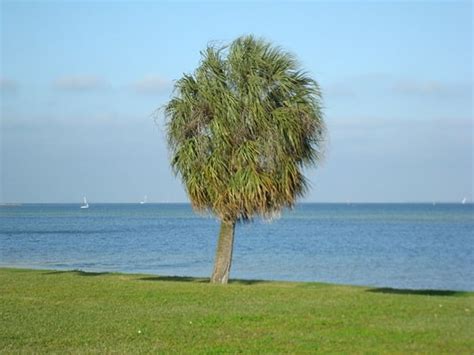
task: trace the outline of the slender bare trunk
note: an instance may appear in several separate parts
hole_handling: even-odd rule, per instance
[[[216,252],[214,267],[213,273],[211,279],[211,283],[227,284],[231,267],[233,246],[234,236],[235,222],[226,222],[222,221],[220,231]]]

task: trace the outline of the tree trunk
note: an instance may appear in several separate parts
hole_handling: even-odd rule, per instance
[[[235,222],[226,222],[222,221],[220,231],[216,253],[213,273],[211,279],[211,283],[227,284],[229,277],[232,259],[233,244],[234,236]]]

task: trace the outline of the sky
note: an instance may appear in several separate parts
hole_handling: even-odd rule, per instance
[[[473,200],[473,97],[472,36],[473,7],[471,2],[408,1],[254,2],[44,1],[1,1],[1,60],[0,64],[1,114],[0,203],[81,202],[84,195],[91,202],[137,202],[147,195],[150,202],[188,202],[185,191],[170,169],[163,114],[158,110],[171,98],[173,83],[185,73],[192,73],[199,63],[201,51],[210,43],[228,43],[241,35],[250,34],[261,37],[295,54],[303,67],[320,85],[323,91],[325,120],[328,130],[325,158],[319,166],[305,171],[311,187],[303,202],[458,202],[465,198]]]

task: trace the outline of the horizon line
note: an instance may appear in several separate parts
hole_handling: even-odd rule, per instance
[[[445,200],[443,201],[344,201],[304,201],[295,203],[295,205],[306,204],[343,204],[347,205],[356,204],[434,204],[432,205],[441,204],[462,204],[462,201],[454,200]],[[0,202],[0,206],[19,205],[51,204],[64,204],[79,205],[82,203],[74,201],[75,202]],[[191,205],[190,201],[149,201],[144,204],[182,204]],[[141,204],[140,201],[134,202],[115,202],[99,201],[97,202],[89,202],[89,204]],[[474,202],[468,199],[464,204],[471,204]]]

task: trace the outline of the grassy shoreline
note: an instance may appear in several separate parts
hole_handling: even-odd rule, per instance
[[[402,290],[299,282],[235,281],[226,286],[208,284],[206,279],[111,273],[96,273],[0,268],[0,353],[35,352],[91,352],[150,353],[159,351],[196,352],[311,352],[318,351],[341,352],[434,352],[473,353],[474,341],[471,336],[474,329],[474,292],[423,290]]]

